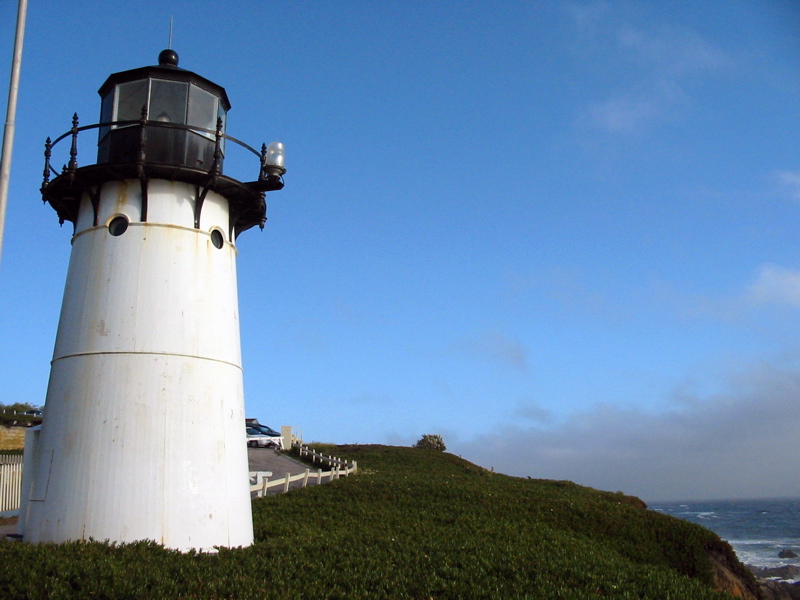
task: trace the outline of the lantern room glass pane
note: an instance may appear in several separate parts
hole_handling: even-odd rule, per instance
[[[114,90],[111,90],[102,100],[100,120],[100,123],[106,123],[111,121],[113,117],[114,97],[115,99]],[[109,127],[101,127],[99,133],[99,140],[102,140],[107,134],[109,130]]]
[[[217,109],[217,104],[218,100],[216,96],[191,84],[189,94],[188,125],[194,126],[214,131],[216,129]],[[201,134],[207,137],[214,137],[213,134]]]
[[[188,83],[153,79],[151,87],[150,101],[148,117],[149,120],[182,124],[186,124],[186,117],[188,89]]]
[[[215,141],[215,135],[217,115],[218,98],[209,92],[194,85],[189,86],[188,125],[197,127],[211,131],[200,131],[192,130],[186,133],[186,152],[185,165],[201,169],[209,169],[213,164]]]
[[[226,124],[227,114],[221,102],[218,106],[219,108],[218,116],[222,119],[223,130],[224,132],[226,128]]]
[[[226,132],[227,114],[222,102],[218,102],[218,116],[222,122],[222,131]],[[221,150],[224,157],[225,154],[225,138],[223,137],[220,142],[221,144]]]
[[[114,121],[139,120],[141,117],[142,110],[147,104],[148,79],[119,84],[116,89],[116,113],[114,116]]]

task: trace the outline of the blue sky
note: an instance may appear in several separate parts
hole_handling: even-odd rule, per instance
[[[238,266],[247,412],[272,426],[299,426],[308,442],[413,444],[423,433],[442,433],[451,451],[507,474],[561,479],[639,495],[647,500],[800,496],[800,343],[800,6],[787,0],[733,1],[718,5],[690,2],[169,2],[76,2],[30,1],[1,275],[1,402],[44,400],[72,234],[40,200],[43,142],[68,130],[73,111],[88,125],[99,118],[98,88],[110,73],[156,63],[174,15],[173,44],[184,66],[225,87],[232,103],[227,132],[253,146],[279,139],[287,147],[286,189],[268,196],[268,226],[240,236]],[[0,82],[8,82],[17,2],[5,0],[0,17]],[[228,157],[225,174],[252,180],[246,163]]]

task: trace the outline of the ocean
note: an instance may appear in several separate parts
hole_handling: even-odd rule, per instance
[[[730,543],[742,563],[764,568],[774,568],[790,565],[800,566],[800,499],[767,499],[763,500],[702,501],[648,504],[650,509],[700,524]],[[782,551],[793,551],[798,558],[781,558],[777,555]]]

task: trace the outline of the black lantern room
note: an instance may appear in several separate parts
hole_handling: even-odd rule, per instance
[[[159,65],[140,68],[111,75],[99,90],[102,101],[100,122],[116,124],[100,127],[97,164],[131,162],[137,161],[140,121],[144,117],[147,121],[189,127],[185,128],[158,127],[147,133],[144,149],[148,162],[208,170],[214,163],[215,137],[219,119],[221,133],[225,134],[225,119],[230,103],[223,88],[196,74],[178,67],[177,52],[166,50],[159,55]],[[222,173],[223,148],[218,170]]]
[[[178,54],[171,49],[160,52],[159,64],[111,74],[98,91],[102,99],[100,123],[79,127],[77,115],[73,117],[73,128],[52,142],[48,137],[45,153],[46,162],[42,189],[43,199],[53,206],[62,221],[76,222],[81,199],[86,192],[93,198],[99,197],[99,189],[105,181],[139,179],[142,187],[142,221],[147,221],[147,182],[155,178],[187,182],[198,186],[198,207],[195,221],[199,224],[199,211],[207,191],[213,190],[228,199],[231,213],[231,232],[234,236],[254,225],[263,226],[266,216],[264,192],[282,189],[285,170],[282,143],[262,145],[261,153],[225,133],[226,118],[230,105],[225,89],[197,74],[178,67]],[[259,157],[258,177],[254,181],[242,182],[222,174],[227,141],[234,143]],[[78,134],[88,129],[98,129],[96,165],[78,167]],[[59,141],[72,137],[68,162],[59,174],[51,164],[52,149]]]

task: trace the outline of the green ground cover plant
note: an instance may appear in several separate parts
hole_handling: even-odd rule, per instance
[[[579,598],[725,599],[731,596],[713,590],[709,551],[732,555],[732,549],[712,533],[696,525],[644,509],[639,500],[617,493],[601,492],[566,482],[522,479],[495,474],[441,451],[379,446],[325,446],[325,452],[359,462],[359,474],[329,484],[256,500],[253,504],[256,543],[248,549],[223,549],[216,555],[173,552],[147,542],[118,546],[102,543],[41,544],[0,543],[0,598],[262,598],[266,597],[363,599],[492,598]]]

